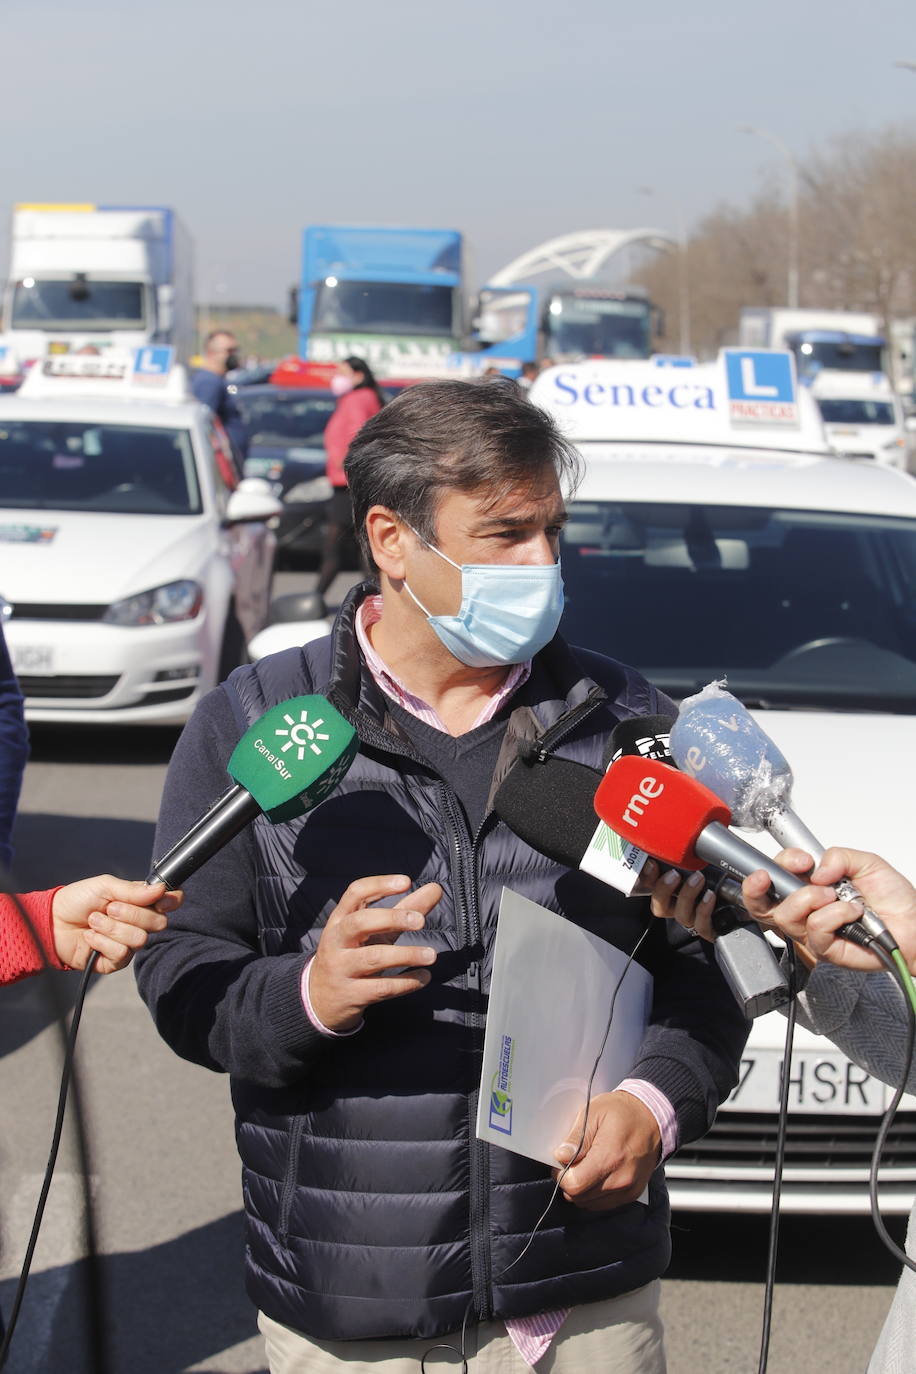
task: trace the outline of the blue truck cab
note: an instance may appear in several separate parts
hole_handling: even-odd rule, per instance
[[[303,231],[301,275],[295,312],[299,330],[299,355],[306,360],[332,363],[353,355],[364,357],[379,377],[411,377],[441,370],[459,345],[462,334],[462,234],[452,229],[401,228],[313,225]]]
[[[620,291],[598,287],[549,287],[527,284],[484,288],[479,295],[475,337],[481,349],[480,356],[509,374],[517,374],[524,362],[548,358],[557,363],[576,361],[585,358],[648,359],[653,351],[653,337],[663,332],[661,314],[643,291],[632,287]]]

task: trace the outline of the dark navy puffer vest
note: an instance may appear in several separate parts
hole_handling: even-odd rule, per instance
[[[436,880],[445,896],[413,938],[439,952],[429,987],[369,1010],[361,1033],[331,1043],[296,1088],[274,1089],[233,1081],[248,1224],[248,1289],[253,1300],[272,1317],[322,1340],[433,1335],[459,1328],[471,1303],[471,1320],[516,1317],[607,1298],[633,1289],[660,1275],[669,1261],[668,1206],[661,1169],[655,1174],[648,1205],[635,1203],[609,1213],[586,1212],[558,1199],[522,1259],[513,1265],[550,1198],[553,1183],[545,1166],[476,1140],[474,1128],[490,962],[501,888],[504,884],[629,950],[646,922],[642,902],[627,902],[590,877],[561,868],[520,841],[491,812],[473,838],[454,796],[399,733],[359,657],[352,622],[360,596],[354,593],[340,614],[334,636],[235,671],[225,687],[236,704],[240,730],[272,704],[300,693],[323,692],[359,730],[360,754],[335,793],[310,815],[285,825],[255,824],[260,939],[264,954],[314,950],[327,918],[346,886],[360,876],[404,872],[418,885]],[[510,761],[516,737],[529,737],[569,718],[562,754],[601,767],[607,732],[619,717],[658,711],[659,695],[637,674],[595,654],[576,656],[557,639],[537,660],[554,689],[540,701],[512,712],[503,756]],[[558,984],[560,1014],[576,1016],[574,988]]]

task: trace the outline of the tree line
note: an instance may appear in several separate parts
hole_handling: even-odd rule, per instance
[[[911,129],[893,127],[874,133],[851,133],[835,139],[824,149],[798,160],[798,302],[799,306],[876,312],[887,321],[916,315],[916,133]],[[668,352],[679,342],[685,281],[689,300],[689,339],[693,353],[705,358],[734,339],[741,307],[786,305],[792,212],[787,170],[781,162],[778,171],[771,172],[748,205],[721,204],[706,215],[686,237],[686,245],[643,264],[637,277],[666,315],[665,347]]]

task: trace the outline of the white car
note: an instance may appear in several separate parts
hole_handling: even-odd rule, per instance
[[[104,359],[51,359],[35,368],[19,392],[0,401],[0,593],[13,607],[4,629],[31,721],[97,724],[177,724],[186,720],[199,698],[247,656],[247,642],[267,623],[276,541],[272,526],[281,508],[264,483],[254,480],[239,483],[223,428],[191,397],[181,368],[149,383],[137,377],[131,363],[108,356]]]
[[[833,370],[820,372],[812,381],[812,390],[821,412],[828,441],[834,452],[846,458],[863,459],[906,470],[909,464],[910,435],[907,430],[901,401],[884,375],[855,374]]]
[[[916,750],[916,483],[900,471],[832,458],[810,392],[798,387],[793,424],[777,421],[779,397],[762,395],[758,426],[737,406],[721,360],[668,379],[666,386],[709,388],[707,411],[682,411],[687,389],[675,393],[676,406],[633,407],[650,373],[625,373],[600,362],[544,373],[530,396],[553,411],[586,461],[561,551],[567,604],[561,629],[568,639],[634,665],[677,700],[722,677],[781,749],[796,774],[792,805],[820,840],[877,851],[916,880],[916,838],[911,821],[906,762]],[[798,1028],[790,1073],[791,1088],[783,1211],[869,1213],[867,1174],[880,1118],[893,1092],[852,1064],[828,1041]],[[754,1021],[737,1087],[708,1135],[682,1150],[665,1167],[674,1206],[721,1211],[770,1211],[785,1018],[773,1012]],[[905,1097],[886,1151],[881,1197],[887,1212],[909,1212],[916,1187],[916,1101]],[[770,376],[753,365],[732,372],[751,393],[778,390],[778,372]],[[766,835],[749,835],[751,842],[772,855],[779,847]]]
[[[892,469],[866,469],[838,460],[757,451],[658,447],[650,457],[589,444],[585,478],[571,507],[562,553],[566,603],[562,631],[569,640],[638,666],[650,680],[678,700],[723,676],[789,760],[796,778],[792,804],[820,840],[875,850],[916,879],[916,850],[905,763],[916,751],[916,483]],[[867,1173],[879,1119],[893,1093],[852,1064],[829,1041],[797,1030],[782,1210],[868,1212]],[[707,1136],[681,1151],[665,1166],[674,1205],[696,1209],[769,1211],[785,1018],[773,1012],[755,1021],[744,1057],[740,1083]],[[916,1186],[916,1101],[905,1099],[891,1137],[881,1195],[886,1211],[909,1212]],[[772,855],[778,848],[767,836],[750,835],[751,842]]]

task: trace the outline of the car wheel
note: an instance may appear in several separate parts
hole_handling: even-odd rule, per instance
[[[220,656],[218,675],[219,681],[223,681],[235,667],[250,662],[244,633],[236,614],[234,603],[230,603],[225,626]]]

